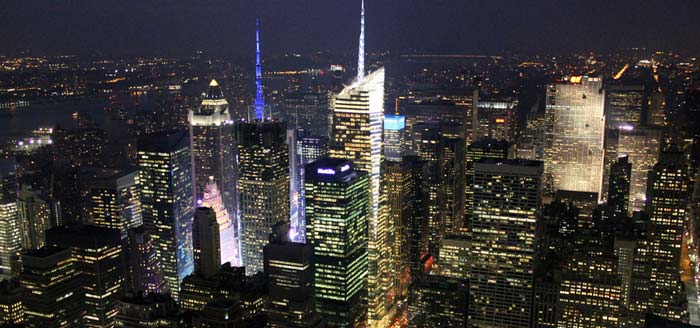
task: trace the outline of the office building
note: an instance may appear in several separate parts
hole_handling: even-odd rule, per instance
[[[164,292],[169,291],[175,300],[178,300],[178,288],[183,278],[193,271],[191,225],[194,213],[195,202],[193,193],[194,189],[192,181],[192,160],[190,151],[188,135],[180,130],[146,135],[139,139],[138,150],[139,181],[141,185],[141,198],[143,219],[145,230],[149,232],[154,242],[166,285]]]
[[[235,229],[234,221],[232,216],[225,206],[222,196],[215,182],[210,177],[210,181],[206,186],[203,195],[203,199],[197,201],[200,207],[206,207],[211,208],[214,212],[218,226],[219,233],[216,237],[220,244],[220,263],[216,264],[217,269],[220,264],[229,262],[234,266],[240,266],[239,245]]]
[[[285,115],[285,120],[289,126],[298,129],[302,129],[312,135],[330,137],[330,121],[331,113],[329,107],[329,96],[327,93],[309,92],[302,92],[298,91],[289,94],[284,97]]]
[[[474,174],[474,213],[471,224],[472,230],[472,260],[470,279],[470,327],[519,327],[528,326],[532,317],[532,302],[534,275],[535,246],[535,233],[538,229],[538,217],[541,204],[543,163],[538,161],[518,160],[481,159],[475,163]]]
[[[139,184],[138,179],[138,170],[134,168],[122,170],[102,170],[95,178],[90,181],[89,192],[90,214],[92,223],[96,225],[119,230],[123,239],[127,237],[127,230],[133,228],[137,227],[143,224]]]
[[[514,159],[516,154],[514,145],[506,140],[498,140],[487,138],[482,138],[470,144],[466,150],[465,173],[466,178],[465,191],[465,212],[466,220],[465,224],[468,228],[472,217],[474,209],[474,200],[473,196],[474,190],[474,167],[476,162],[483,158],[504,159]]]
[[[200,207],[196,209],[192,226],[193,250],[195,273],[207,278],[212,277],[217,273],[221,263],[221,249],[219,225],[217,221],[217,217],[216,213],[212,208],[204,207]]]
[[[477,103],[478,109],[478,125],[475,130],[476,134],[473,140],[478,140],[484,138],[489,138],[499,140],[506,140],[512,143],[515,142],[517,122],[516,112],[518,105],[518,100],[510,97],[493,97],[493,99],[479,99]]]
[[[385,198],[382,193],[383,183],[383,145],[384,93],[385,71],[383,66],[368,74],[365,73],[364,28],[364,2],[362,6],[360,43],[358,54],[358,75],[350,84],[332,98],[333,120],[333,137],[330,155],[334,158],[351,160],[357,169],[369,173],[370,199],[368,253],[369,264],[368,273],[368,325],[372,327],[386,325],[392,306],[388,301],[393,279],[391,272],[390,254],[391,250],[387,238],[388,218]]]
[[[22,244],[22,240],[20,228],[20,223],[18,219],[17,203],[17,199],[9,199],[3,196],[0,200],[0,278],[9,279],[17,274],[17,264]]]
[[[630,183],[629,208],[630,213],[633,211],[639,211],[644,209],[647,189],[647,177],[648,173],[658,161],[661,148],[662,138],[662,132],[660,127],[641,127],[623,126],[619,131],[619,141],[617,151],[617,157],[627,156],[632,167]]]
[[[305,242],[305,217],[304,170],[305,165],[329,155],[329,137],[309,135],[306,131],[297,131],[296,148],[294,167],[296,167],[296,171],[291,177],[292,193],[291,191],[292,203],[297,205],[297,221],[291,224],[290,236],[294,242]]]
[[[608,197],[607,204],[611,206],[613,213],[617,216],[629,216],[630,187],[632,167],[627,156],[619,157],[616,163],[612,164],[610,171]]]
[[[411,273],[410,266],[410,248],[412,247],[410,238],[411,222],[413,218],[417,200],[415,199],[414,178],[412,162],[402,160],[398,162],[390,161],[386,163],[386,188],[389,217],[389,221],[388,238],[392,246],[392,268],[394,275],[394,283],[396,295],[399,299],[403,299],[407,296]]]
[[[644,123],[645,93],[645,89],[643,85],[612,85],[606,88],[605,103],[606,129],[616,129],[622,126],[638,126]]]
[[[255,122],[239,122],[236,126],[236,132],[238,152],[238,190],[240,198],[239,202],[241,219],[241,259],[248,275],[252,275],[263,270],[263,263],[262,250],[268,239],[269,232],[272,225],[280,221],[289,221],[290,209],[290,190],[288,149],[285,143],[285,124],[281,122],[267,121],[257,121]]]
[[[156,248],[155,241],[150,232],[146,231],[142,226],[128,230],[127,235],[128,244],[125,252],[127,267],[127,272],[125,286],[126,291],[150,293],[158,293],[163,290],[165,283]]]
[[[285,222],[273,226],[273,232],[270,236],[270,241],[264,248],[264,259],[265,267],[264,271],[267,277],[267,287],[269,295],[269,300],[266,310],[269,327],[324,327],[321,316],[316,313],[315,306],[313,282],[313,269],[311,261],[312,252],[311,245],[292,242],[289,238],[289,226]]]
[[[386,161],[392,161],[399,162],[405,154],[406,138],[405,116],[399,115],[385,115],[384,120],[384,156]]]
[[[225,205],[229,212],[234,213],[236,208],[235,185],[235,159],[234,154],[235,148],[234,127],[229,110],[229,105],[224,97],[221,87],[216,80],[211,80],[208,89],[202,95],[201,105],[196,109],[190,109],[188,113],[189,127],[189,135],[192,153],[194,175],[195,199],[203,199],[206,188],[211,176],[222,194]]]
[[[119,300],[119,312],[116,318],[118,327],[132,328],[155,327],[179,327],[183,326],[178,314],[177,307],[174,301],[169,295],[165,294],[147,293],[149,294],[138,293],[136,294],[128,294]]]
[[[469,281],[470,265],[472,261],[471,254],[471,241],[466,235],[449,235],[444,238],[440,249],[438,265],[438,275],[465,281]]]
[[[370,215],[369,174],[358,169],[351,161],[337,159],[322,159],[306,166],[306,182],[307,242],[313,249],[311,262],[314,266],[313,286],[315,290],[316,309],[327,321],[329,325],[340,327],[357,327],[365,322],[367,313],[368,235],[368,219]]]
[[[621,303],[621,277],[618,273],[618,259],[614,254],[611,245],[598,236],[576,236],[574,251],[565,261],[559,298],[559,327],[620,327],[622,314]],[[597,245],[602,242],[607,245]]]
[[[36,192],[24,189],[19,192],[17,199],[18,212],[22,244],[22,249],[26,250],[42,248],[45,244],[45,231],[54,226],[57,221],[58,210],[55,203]]]
[[[547,124],[546,133],[545,174],[552,191],[559,190],[594,192],[601,196],[604,156],[604,107],[605,93],[602,88],[602,81],[601,77],[571,76],[568,81],[548,85],[545,120]]]
[[[71,250],[71,260],[77,264],[76,269],[79,273],[80,281],[80,288],[73,291],[84,293],[84,302],[83,325],[87,327],[115,327],[115,318],[118,311],[117,306],[119,298],[123,294],[124,282],[124,263],[120,230],[88,225],[75,225],[54,228],[46,231],[46,244],[54,247],[67,248]]]
[[[467,322],[467,310],[468,296],[469,292],[467,283],[461,280],[441,276],[427,275],[418,277],[411,285],[408,307],[408,327],[415,327],[415,328],[432,326],[441,327],[465,327]]]
[[[0,325],[6,326],[21,325],[25,320],[25,311],[22,300],[21,286],[17,280],[4,280],[0,282]]]
[[[647,200],[645,208],[648,215],[648,234],[645,242],[640,245],[635,258],[635,282],[632,288],[631,321],[639,327],[643,321],[644,314],[649,313],[655,314],[667,319],[687,322],[688,318],[686,293],[679,272],[681,252],[689,195],[689,181],[683,153],[673,144],[669,149],[662,152],[658,162],[649,172],[647,184]]]
[[[84,295],[81,289],[81,274],[78,269],[79,263],[73,260],[70,249],[51,247],[44,247],[36,250],[31,250],[22,255],[23,270],[20,276],[20,282],[22,290],[22,302],[25,308],[26,320],[24,324],[28,327],[37,328],[56,327],[66,328],[82,326],[83,320],[84,303],[83,299]]]

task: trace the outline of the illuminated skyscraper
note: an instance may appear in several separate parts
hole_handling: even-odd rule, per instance
[[[448,235],[443,240],[440,250],[438,265],[438,275],[458,279],[465,281],[469,281],[471,258],[471,240],[467,237],[463,235]]]
[[[52,227],[55,223],[58,210],[53,202],[43,197],[38,193],[27,190],[21,190],[17,198],[18,206],[18,211],[20,226],[20,231],[22,235],[22,247],[24,250],[37,249],[45,245],[45,231]]]
[[[195,212],[192,229],[193,239],[193,249],[194,265],[196,274],[200,275],[207,278],[214,277],[218,271],[221,264],[221,245],[219,235],[219,226],[216,213],[212,208],[204,207],[198,207]]]
[[[22,302],[25,308],[26,318],[25,326],[35,328],[56,328],[81,327],[84,309],[83,294],[80,289],[81,279],[81,274],[77,267],[80,265],[71,259],[71,250],[62,248],[50,247],[29,251],[22,255],[23,270],[20,276],[20,281],[23,292]]]
[[[415,186],[412,162],[401,162],[388,161],[386,164],[386,189],[389,212],[389,221],[388,238],[392,248],[392,268],[394,275],[395,297],[402,299],[407,296],[411,273],[410,268],[410,254],[411,242],[410,237],[411,221],[414,217],[414,212],[417,200],[414,199],[415,192],[414,190]]]
[[[367,309],[366,305],[368,264],[367,235],[369,206],[368,199],[369,181],[367,172],[357,171],[352,162],[338,159],[322,159],[306,166],[307,243],[313,247],[312,262],[314,266],[314,284],[316,299],[316,309],[330,324],[340,327],[359,327],[366,321]]]
[[[541,204],[543,163],[538,161],[482,159],[475,164],[474,177],[474,215],[471,223],[473,260],[470,277],[469,327],[526,327],[530,324],[533,292],[535,249],[535,231],[537,231],[539,210]]]
[[[270,236],[270,241],[264,248],[264,259],[268,290],[270,299],[266,309],[269,326],[277,328],[296,327],[305,328],[322,327],[322,317],[316,313],[315,307],[313,281],[313,265],[311,261],[312,251],[311,245],[290,241],[288,232],[289,226],[285,223],[279,223],[272,228],[273,232]]]
[[[291,172],[290,181],[291,195],[292,206],[297,205],[296,216],[296,222],[294,221],[295,217],[292,213],[291,217],[292,219],[290,231],[290,236],[293,241],[300,242],[305,242],[305,219],[304,170],[305,165],[329,155],[329,139],[324,136],[319,136],[309,135],[305,130],[296,130],[295,148],[289,150],[294,150],[294,156],[290,156],[290,160],[294,160],[289,164],[296,169]]]
[[[133,229],[128,230],[128,242],[126,254],[128,268],[125,286],[125,290],[137,292],[156,293],[162,291],[164,283],[162,271],[155,246],[155,242],[150,233],[141,226]]]
[[[512,143],[515,143],[516,128],[517,124],[516,111],[518,104],[518,100],[508,97],[499,97],[502,99],[478,99],[478,119],[479,125],[476,130],[478,135],[474,138],[477,140],[486,137],[498,140],[506,140]]]
[[[392,288],[393,279],[391,273],[391,250],[387,239],[388,217],[386,209],[386,201],[382,191],[383,140],[382,139],[384,112],[384,91],[385,71],[383,66],[365,76],[364,63],[364,1],[362,7],[360,44],[358,56],[358,75],[355,80],[332,98],[333,118],[333,135],[331,157],[351,160],[357,169],[369,173],[370,198],[368,253],[369,258],[368,281],[368,320],[371,327],[386,325],[387,313],[391,308],[389,301],[389,294]]]
[[[242,263],[246,268],[246,274],[251,275],[263,270],[263,262],[262,249],[267,244],[270,227],[280,221],[288,222],[290,210],[290,190],[288,149],[285,140],[286,125],[282,122],[266,121],[238,122],[236,126],[238,165],[238,190],[240,198],[239,203],[241,218],[241,253]]]
[[[84,304],[83,323],[85,327],[115,327],[118,301],[123,292],[124,282],[124,266],[121,234],[118,229],[114,229],[82,224],[80,225],[64,226],[51,229],[46,232],[46,243],[51,246],[71,249],[71,260],[77,264],[76,269],[80,274],[80,288],[72,292],[84,294]]]
[[[156,247],[158,258],[162,268],[167,290],[172,294],[174,299],[178,299],[179,285],[183,279],[193,271],[192,243],[191,227],[194,211],[195,202],[193,194],[194,190],[192,182],[192,161],[189,144],[189,139],[186,133],[181,131],[171,131],[147,135],[139,139],[138,150],[139,181],[141,185],[141,194],[142,212],[145,230],[150,233]]]
[[[311,135],[328,137],[330,134],[330,123],[331,113],[329,109],[329,93],[295,92],[285,96],[284,100],[285,110],[285,120],[289,126],[298,129],[302,129]]]
[[[558,327],[606,327],[615,328],[621,326],[621,277],[618,273],[617,265],[618,259],[613,253],[613,246],[607,244],[613,240],[603,240],[598,236],[594,236],[576,236],[574,251],[565,261],[559,299],[559,308],[560,316],[558,322]],[[606,245],[596,245],[602,242]]]
[[[604,149],[603,145],[604,137],[604,109],[605,93],[602,87],[602,79],[598,77],[578,76],[572,76],[569,81],[548,85],[545,121],[547,122],[546,135],[545,168],[546,178],[551,180],[552,191],[559,190],[594,192],[601,196],[601,189],[603,170]]]
[[[618,216],[628,216],[630,189],[630,184],[632,167],[627,156],[624,156],[619,158],[617,162],[612,165],[610,170],[609,183],[608,199],[607,203],[611,206],[614,214]]]
[[[4,280],[0,282],[0,321],[2,325],[11,326],[13,325],[20,326],[25,322],[25,310],[22,301],[22,292],[20,288],[19,281],[15,280]]]
[[[632,168],[631,174],[629,196],[629,203],[628,207],[630,212],[644,210],[647,188],[647,177],[648,173],[658,161],[661,146],[662,130],[658,127],[642,127],[622,126],[619,131],[619,139],[617,151],[617,157],[627,156]]]
[[[219,265],[228,262],[235,266],[240,266],[240,259],[238,254],[239,250],[237,239],[235,235],[235,227],[231,216],[224,205],[222,197],[215,182],[211,178],[206,187],[203,195],[203,199],[198,200],[199,206],[211,208],[214,211],[218,225],[219,235],[217,239],[220,243],[220,262],[216,266],[217,270]]]
[[[384,120],[384,150],[385,160],[399,162],[405,154],[405,146],[406,142],[405,137],[406,133],[405,124],[405,116],[399,115],[385,115]]]
[[[681,248],[687,246],[683,244],[683,236],[687,212],[689,192],[689,180],[683,154],[675,145],[660,154],[659,161],[648,174],[647,201],[645,208],[649,216],[648,236],[635,255],[635,280],[632,286],[632,300],[631,305],[633,322],[638,325],[643,322],[644,313],[652,313],[668,319],[688,322],[686,291],[680,278],[680,268]]]
[[[236,208],[235,187],[235,162],[234,157],[235,145],[234,128],[229,111],[229,106],[217,81],[212,79],[207,91],[203,93],[201,107],[189,111],[188,117],[190,126],[189,132],[194,166],[196,199],[203,199],[207,185],[212,177],[222,195],[224,204],[230,213],[235,213]]]
[[[476,162],[483,158],[504,159],[515,159],[515,148],[513,144],[505,140],[498,140],[487,138],[482,138],[470,144],[466,151],[465,173],[466,177],[465,194],[465,208],[466,226],[469,227],[469,220],[473,217],[474,205],[474,167]]]
[[[0,278],[10,279],[16,273],[19,256],[21,250],[22,240],[18,218],[17,203],[16,199],[9,199],[0,197]]]
[[[411,285],[408,306],[408,327],[414,328],[431,327],[465,327],[467,320],[468,288],[466,282],[456,279],[442,276],[428,275],[422,275],[415,280]]]
[[[140,190],[138,184],[138,170],[133,169],[124,171],[114,170],[106,170],[97,178],[91,181],[89,194],[90,200],[90,211],[92,222],[96,225],[120,230],[122,239],[127,238],[127,230],[142,225],[142,212],[140,196]]]
[[[606,88],[605,103],[606,129],[616,129],[622,126],[638,126],[643,123],[645,90],[643,85],[613,85]]]

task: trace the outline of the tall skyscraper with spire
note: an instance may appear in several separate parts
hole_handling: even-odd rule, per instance
[[[255,113],[255,118],[261,121],[264,117],[264,107],[265,107],[263,94],[262,81],[261,56],[260,47],[259,25],[259,21],[260,20],[256,19],[256,97],[254,105]]]
[[[234,128],[229,109],[229,105],[224,96],[220,86],[216,80],[212,79],[207,89],[202,95],[202,102],[198,108],[190,110],[188,114],[190,141],[194,166],[196,199],[202,200],[205,194],[207,185],[212,177],[221,193],[224,205],[231,214],[236,211],[235,182],[235,166],[234,155],[235,143]]]
[[[358,76],[352,83],[332,98],[333,120],[333,135],[331,151],[331,157],[353,161],[357,170],[365,171],[369,174],[370,194],[370,206],[368,218],[368,273],[367,277],[368,299],[368,326],[373,327],[384,327],[391,318],[389,314],[393,308],[389,296],[393,287],[393,279],[391,271],[391,249],[388,243],[388,216],[385,197],[381,191],[383,187],[382,176],[383,149],[382,136],[384,113],[384,89],[385,71],[383,67],[365,75],[364,44],[364,1],[362,7],[360,41],[358,57]]]

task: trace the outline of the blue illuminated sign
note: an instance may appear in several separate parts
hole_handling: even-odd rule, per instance
[[[384,120],[384,129],[387,130],[400,130],[405,128],[405,116],[401,115],[385,115]]]

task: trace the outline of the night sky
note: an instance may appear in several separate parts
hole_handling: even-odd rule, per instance
[[[270,53],[301,52],[320,50],[351,51],[356,47],[359,22],[359,0],[213,0],[125,0],[121,1],[85,0],[3,0],[0,10],[0,54],[16,54],[21,50],[29,50],[35,54],[98,53],[109,55],[153,55],[174,56],[191,54],[194,50],[201,49],[216,56],[231,57],[249,55],[253,48],[255,16],[261,17],[263,50]],[[586,1],[570,0],[366,0],[367,14],[367,50],[417,50],[450,53],[495,54],[508,51],[559,53],[582,50],[615,50],[627,47],[645,47],[653,49],[678,50],[692,55],[700,53],[700,0],[590,0]]]

